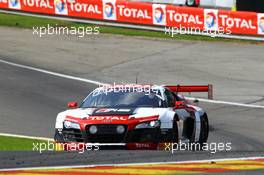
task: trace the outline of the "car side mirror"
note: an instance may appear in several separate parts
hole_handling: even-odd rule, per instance
[[[186,104],[185,103],[184,101],[176,101],[175,104],[176,109],[177,108],[182,107]]]
[[[199,103],[199,101],[200,100],[196,99],[192,102],[195,103]]]
[[[76,102],[69,102],[68,104],[68,108],[77,108],[78,107],[78,103]]]

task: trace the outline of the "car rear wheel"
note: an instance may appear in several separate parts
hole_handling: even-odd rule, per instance
[[[195,142],[195,140],[196,130],[194,129],[192,136],[191,143],[195,143],[192,146],[192,150],[196,151],[203,150],[203,146],[206,144],[209,134],[209,123],[208,118],[206,114],[204,114],[204,115],[200,117],[200,125],[201,123],[200,129],[200,133],[199,140]]]
[[[206,143],[209,135],[209,123],[207,115],[206,114],[202,116],[201,119],[201,130],[200,134],[199,143],[202,144]]]

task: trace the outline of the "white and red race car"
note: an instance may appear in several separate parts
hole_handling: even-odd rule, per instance
[[[206,112],[201,108],[196,106],[184,98],[179,92],[193,92],[208,91],[211,86],[182,86],[178,85],[174,86],[143,85],[133,84],[128,84],[124,85],[109,85],[97,88],[88,95],[78,107],[77,101],[68,103],[69,110],[59,113],[56,120],[55,133],[54,138],[56,142],[65,143],[75,142],[92,143],[97,143],[103,145],[122,145],[128,148],[133,148],[154,149],[161,143],[171,142],[178,143],[178,142],[203,144],[207,142],[209,127],[208,118]]]

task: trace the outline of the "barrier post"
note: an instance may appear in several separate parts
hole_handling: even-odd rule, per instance
[[[213,97],[213,85],[212,84],[208,84],[208,99],[211,99],[212,101]]]

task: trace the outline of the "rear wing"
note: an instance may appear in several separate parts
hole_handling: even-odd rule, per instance
[[[195,92],[207,92],[208,94],[208,99],[213,99],[213,85],[211,84],[207,84],[209,85],[170,85],[164,86],[174,92],[190,92],[188,93]]]

